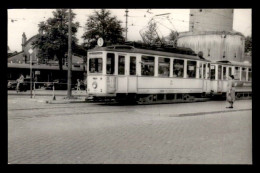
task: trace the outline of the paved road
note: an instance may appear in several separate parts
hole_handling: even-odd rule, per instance
[[[59,164],[67,163],[84,164],[88,163],[149,164],[252,164],[252,117],[250,109],[245,109],[251,107],[251,100],[243,101],[239,101],[235,104],[242,109],[234,112],[226,112],[210,114],[196,114],[196,116],[190,116],[194,113],[204,111],[211,108],[221,108],[225,109],[225,102],[221,101],[216,101],[197,103],[173,104],[149,105],[134,105],[128,106],[108,105],[93,103],[61,104],[47,104],[42,101],[48,97],[40,99],[42,100],[29,99],[26,97],[8,96],[8,162],[11,164],[18,163],[61,163]],[[187,116],[177,116],[182,114]]]

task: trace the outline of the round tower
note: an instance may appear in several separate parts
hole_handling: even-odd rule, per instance
[[[191,9],[190,11],[189,30],[190,32],[205,31],[232,31],[233,27],[233,14],[234,10],[232,9]]]
[[[197,53],[202,52],[204,58],[217,61],[223,60],[238,61],[244,61],[244,56],[245,38],[243,34],[233,30],[233,9],[191,9],[190,12],[189,31],[180,33],[177,42],[177,46],[190,48]]]

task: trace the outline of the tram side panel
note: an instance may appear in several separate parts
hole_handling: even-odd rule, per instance
[[[164,78],[144,77],[138,77],[138,84],[137,86],[138,94],[147,94],[166,93],[202,93],[203,91],[203,80],[199,79],[188,79],[168,78]]]

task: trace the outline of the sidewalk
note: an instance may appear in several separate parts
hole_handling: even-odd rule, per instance
[[[234,107],[233,109],[227,108],[229,106],[227,102],[225,101],[213,101],[201,102],[187,103],[167,104],[150,105],[146,105],[140,109],[136,109],[137,113],[153,115],[167,116],[171,117],[182,116],[191,116],[200,115],[211,114],[232,112],[241,111],[245,111],[252,110],[252,100],[239,100],[235,102]]]
[[[252,100],[237,100],[234,105],[234,109],[225,108],[229,106],[226,101],[210,101],[204,102],[184,103],[164,104],[142,105],[120,105],[112,104],[112,105],[99,102],[98,103],[92,102],[91,103],[99,105],[102,108],[112,108],[119,107],[124,109],[133,108],[135,113],[140,114],[152,115],[161,116],[168,116],[172,117],[177,116],[191,116],[209,114],[213,114],[225,112],[229,112],[244,111],[252,110]],[[8,95],[12,98],[9,99],[16,99],[25,101],[36,102],[46,104],[46,103],[51,104],[58,104],[79,103],[86,103],[87,107],[89,103],[86,100],[87,95],[84,90],[79,92],[75,91],[72,91],[72,95],[76,98],[70,99],[65,99],[66,95],[67,95],[67,91],[59,91],[55,92],[55,99],[53,98],[52,91],[45,90],[45,91],[38,92],[34,98],[30,98],[30,91],[19,93],[18,94],[14,91],[8,91]],[[19,99],[19,95],[24,97],[20,98]],[[75,107],[78,105],[76,104]]]
[[[75,103],[79,103],[86,102],[86,99],[87,95],[85,90],[78,91],[74,90],[72,90],[72,95],[74,98],[67,100],[69,99],[64,99],[67,95],[67,90],[56,90],[55,89],[54,94],[52,90],[36,90],[35,94],[33,90],[32,95],[33,99],[29,98],[32,100],[39,102],[43,102],[47,103],[56,104]],[[18,92],[18,93],[14,90],[8,90],[8,95],[24,96],[28,96],[30,97],[30,90],[29,90],[25,92]]]
[[[53,90],[46,90],[42,89],[44,90],[36,90],[35,92],[35,96],[52,96],[53,94]],[[17,94],[16,90],[8,90],[8,95],[30,95],[30,90],[28,90],[25,92],[18,92]],[[86,92],[85,90],[75,91],[77,90],[72,90],[72,95],[77,96],[86,96]],[[55,96],[66,96],[67,94],[67,90],[55,90],[54,92]],[[34,91],[32,91],[33,96],[34,95]]]

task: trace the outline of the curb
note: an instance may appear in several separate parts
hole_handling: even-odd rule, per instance
[[[230,112],[245,111],[252,110],[252,108],[247,108],[249,109],[244,109],[230,110],[215,111],[208,112],[204,112],[190,113],[180,114],[172,115],[169,117],[174,117],[178,116],[182,117],[180,116],[194,116],[199,115],[212,114],[221,113]]]
[[[52,104],[61,104],[76,103],[87,103],[87,101],[85,100],[64,100],[56,101],[50,100],[46,100],[45,103]]]
[[[8,93],[8,95],[12,95],[23,96],[30,96],[30,93]],[[53,96],[53,94],[38,94],[35,96]],[[66,96],[66,94],[55,94],[55,96]],[[83,95],[72,95],[75,96],[87,96],[85,95],[81,94]]]

